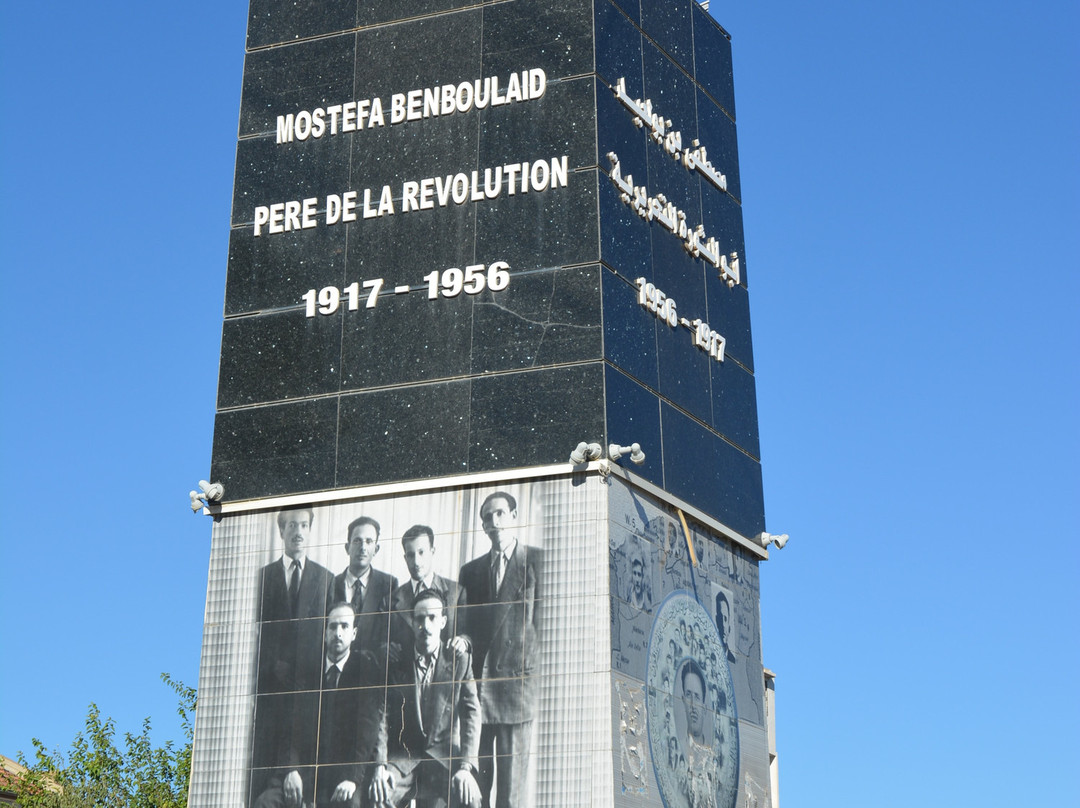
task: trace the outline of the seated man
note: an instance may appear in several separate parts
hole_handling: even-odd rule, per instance
[[[322,691],[320,695],[318,759],[319,769],[318,804],[357,807],[361,804],[361,784],[365,777],[364,762],[374,760],[382,704],[381,691],[370,686],[381,684],[381,667],[370,654],[352,648],[356,632],[356,614],[349,603],[339,603],[332,606],[326,619],[325,654],[322,669]],[[271,777],[267,787],[254,803],[255,808],[299,808],[310,803],[314,768],[296,765]]]
[[[480,707],[469,652],[442,642],[442,633],[447,621],[445,597],[437,590],[429,589],[419,593],[413,605],[414,650],[389,668],[386,705],[378,740],[377,763],[369,790],[371,803],[378,808],[400,808],[415,799],[416,808],[442,808],[448,805],[479,808],[482,800],[476,778],[481,724]]]

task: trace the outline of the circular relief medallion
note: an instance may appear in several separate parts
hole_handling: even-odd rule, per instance
[[[738,727],[732,681],[726,653],[715,624],[708,613],[689,591],[675,591],[660,605],[653,623],[648,650],[646,708],[647,728],[655,775],[666,808],[731,808],[735,805],[738,782]]]

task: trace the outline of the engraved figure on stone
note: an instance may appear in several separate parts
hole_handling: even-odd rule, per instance
[[[653,598],[651,583],[646,573],[646,564],[643,549],[639,542],[632,540],[628,540],[629,548],[627,552],[630,569],[630,579],[626,589],[625,600],[632,606],[644,612],[651,612],[652,608]]]
[[[643,717],[642,689],[616,681],[615,686],[619,700],[620,712],[619,721],[621,789],[623,793],[629,792],[643,795],[648,792],[648,781],[645,775],[647,760],[644,751],[646,736]]]
[[[733,808],[738,784],[738,748],[737,723],[730,695],[732,691],[731,675],[713,618],[692,592],[679,591],[669,595],[658,608],[650,644],[648,671],[647,716],[654,771],[667,808]],[[674,648],[681,652],[672,661]]]
[[[726,652],[728,661],[735,661],[735,655],[733,651],[733,642],[731,600],[730,592],[722,588],[717,591],[715,598],[716,623],[720,636],[722,645]]]

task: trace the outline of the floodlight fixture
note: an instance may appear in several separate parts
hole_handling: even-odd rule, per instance
[[[200,480],[198,483],[199,491],[193,490],[189,492],[190,504],[192,511],[196,513],[205,506],[207,506],[212,502],[220,502],[224,495],[224,489],[222,484],[218,483],[211,483],[205,480]]]
[[[575,465],[581,465],[587,462],[600,459],[603,451],[602,446],[598,443],[588,443],[583,441],[579,443],[575,449],[570,454],[570,462]]]
[[[761,544],[763,548],[768,548],[769,544],[775,545],[777,549],[783,549],[789,539],[789,534],[771,534],[767,532],[761,532],[756,538]]]
[[[644,464],[645,454],[642,450],[640,444],[635,442],[628,446],[621,446],[617,444],[610,444],[608,448],[608,453],[610,460],[616,461],[625,455],[629,454],[631,462],[638,465]]]

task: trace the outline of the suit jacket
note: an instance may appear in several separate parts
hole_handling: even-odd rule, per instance
[[[353,645],[353,651],[369,651],[380,661],[385,664],[389,639],[389,621],[393,597],[398,585],[397,579],[388,574],[372,568],[370,574],[362,608],[358,614],[356,623],[357,633]],[[327,601],[327,609],[334,603],[346,601],[345,571],[334,577]]]
[[[294,769],[301,769],[307,795],[312,784],[313,764],[335,764],[327,781],[334,780],[328,791],[344,780],[351,780],[359,785],[365,781],[364,764],[374,760],[384,702],[381,690],[383,671],[371,656],[353,652],[347,661],[334,688],[323,687],[321,691],[260,697],[256,711],[253,766],[271,766],[263,789],[279,790],[286,775]],[[326,661],[320,660],[320,670]]]
[[[394,617],[392,627],[392,636],[403,650],[414,649],[415,637],[412,620],[412,612],[415,596],[412,579],[399,585],[393,599]],[[460,633],[457,623],[458,617],[457,607],[466,605],[467,599],[464,589],[455,581],[435,574],[430,589],[440,592],[446,602],[448,619],[441,638],[445,641]]]
[[[376,762],[383,763],[391,762],[406,774],[424,759],[433,759],[452,769],[460,762],[468,762],[478,771],[479,742],[481,725],[480,706],[475,683],[472,676],[472,661],[468,651],[457,652],[443,645],[423,699],[418,701],[416,691],[415,651],[411,650],[389,669],[386,706],[380,731]],[[455,743],[455,722],[458,730]]]
[[[264,567],[261,573],[260,621],[270,621],[324,617],[326,613],[326,595],[333,577],[327,569],[308,558],[305,563],[299,591],[298,613],[293,615],[290,607],[287,583],[280,559]]]
[[[320,683],[319,663],[323,656],[322,643],[327,596],[333,577],[329,571],[309,558],[305,563],[300,582],[297,613],[293,615],[284,572],[280,559],[262,568],[260,579],[260,604],[259,619],[262,623],[260,637],[258,687],[259,692],[275,692],[317,689]]]
[[[319,764],[369,762],[374,760],[377,745],[378,731],[384,702],[381,691],[384,673],[382,665],[370,653],[352,651],[345,665],[335,688],[323,688],[321,695],[318,756]]]
[[[539,664],[538,622],[541,585],[541,551],[519,541],[505,571],[498,594],[492,592],[490,552],[469,562],[461,570],[460,581],[470,605],[459,619],[472,642],[473,667],[478,686],[484,724],[513,724],[532,720],[536,693],[535,675]]]

